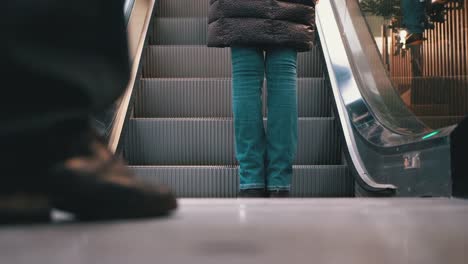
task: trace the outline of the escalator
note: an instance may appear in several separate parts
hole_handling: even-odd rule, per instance
[[[231,70],[229,49],[206,48],[207,20],[209,1],[164,0],[159,2],[148,38],[149,43],[144,54],[142,72],[136,96],[134,113],[129,122],[124,151],[125,158],[129,161],[136,173],[145,181],[165,183],[173,188],[179,197],[236,197],[238,182],[236,161],[234,155],[232,110],[231,101]],[[343,159],[341,144],[338,135],[338,124],[333,116],[331,105],[331,94],[324,75],[324,70],[319,47],[315,47],[311,52],[300,54],[298,60],[299,136],[298,153],[292,181],[292,195],[298,197],[322,196],[333,197],[349,197],[354,195],[353,180]]]
[[[362,0],[321,0],[317,10],[317,25],[320,41],[313,51],[299,55],[299,151],[294,168],[292,196],[297,197],[338,197],[375,196],[379,199],[179,199],[180,208],[172,216],[155,219],[122,220],[109,222],[77,222],[62,212],[54,212],[54,223],[29,226],[3,226],[0,230],[0,263],[212,263],[426,263],[467,263],[468,227],[468,202],[451,197],[468,197],[467,164],[466,160],[468,127],[466,118],[458,124],[467,111],[468,25],[467,0],[443,1],[445,23],[437,22],[422,46],[405,49],[406,57],[394,54],[394,29],[387,29],[390,19],[362,9]],[[206,49],[207,13],[209,0],[130,0],[126,6],[132,70],[127,90],[109,112],[98,117],[111,149],[128,160],[131,169],[147,184],[166,183],[182,198],[236,197],[238,185],[237,168],[233,148],[233,132],[230,99],[230,61],[228,49]],[[413,197],[396,199],[383,197]],[[457,9],[463,1],[465,8]]]
[[[392,190],[396,196],[439,197],[466,195],[453,190],[462,190],[465,176],[459,165],[453,162],[455,157],[460,157],[462,153],[453,151],[453,144],[460,139],[453,137],[453,131],[466,112],[466,93],[455,93],[433,80],[444,79],[446,85],[454,87],[459,91],[467,91],[466,81],[451,86],[447,80],[460,79],[466,80],[468,73],[465,66],[457,62],[466,59],[466,38],[460,36],[466,26],[467,14],[464,1],[447,1],[443,4],[428,2],[419,6],[427,12],[437,4],[443,9],[444,21],[427,20],[431,26],[424,31],[425,40],[421,45],[409,46],[398,38],[406,32],[404,23],[398,30],[394,25],[400,20],[407,23],[409,18],[396,16],[389,18],[375,16],[383,11],[379,8],[370,14],[362,11],[362,1],[348,1],[344,3],[337,1],[328,1],[322,4],[318,13],[321,42],[324,46],[323,50],[334,94],[349,152],[353,158],[354,167],[361,170],[356,179],[366,179],[377,188],[362,191],[365,196],[375,191]],[[459,110],[450,114],[439,113],[440,105],[430,99],[445,97],[446,107]],[[404,75],[408,85],[406,90],[401,91],[398,85]],[[417,108],[429,110],[431,116],[418,114]],[[329,23],[331,17],[337,23]],[[382,29],[376,35],[376,27]],[[399,4],[394,4],[397,11]],[[405,50],[401,50],[401,42]],[[460,23],[453,23],[454,19]]]
[[[433,112],[440,108],[437,104],[429,103],[408,105],[398,87],[401,76],[390,76],[385,59],[372,34],[374,25],[361,9],[358,1],[323,1],[318,8],[317,23],[320,42],[310,52],[298,54],[299,147],[294,169],[291,192],[293,197],[339,197],[372,196],[447,197],[453,194],[450,145],[450,137],[461,114],[443,119],[419,116],[417,110],[428,106]],[[179,197],[235,197],[238,190],[237,163],[234,156],[232,111],[230,95],[231,83],[230,50],[206,48],[208,7],[210,1],[159,0],[146,37],[147,41],[134,87],[134,101],[119,144],[119,148],[139,178],[148,183],[161,183],[169,185]],[[435,77],[417,77],[413,79],[412,97],[416,96],[422,79],[427,83]],[[264,93],[264,103],[268,96]]]

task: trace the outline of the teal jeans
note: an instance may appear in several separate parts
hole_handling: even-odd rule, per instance
[[[425,19],[425,6],[426,4],[424,0],[402,0],[403,24],[408,29],[409,33],[423,33],[425,29],[424,23]]]
[[[241,190],[263,188],[274,191],[290,189],[292,173],[292,165],[295,158],[297,147],[297,124],[298,120],[297,99],[297,51],[289,48],[278,48],[266,49],[242,47],[232,47],[233,106],[236,156],[240,166],[239,173]],[[268,119],[266,133],[264,127],[262,109],[262,90],[265,74],[267,82]]]

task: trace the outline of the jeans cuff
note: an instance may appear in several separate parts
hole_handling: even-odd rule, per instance
[[[274,191],[272,192],[279,191],[290,191],[291,187],[290,185],[286,186],[268,186],[267,189],[269,191]]]
[[[252,183],[248,184],[240,184],[239,188],[241,189],[239,190],[254,189],[264,189],[265,187],[265,185],[260,183]]]

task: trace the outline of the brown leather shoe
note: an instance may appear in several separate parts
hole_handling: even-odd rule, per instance
[[[49,200],[46,196],[38,194],[20,193],[15,193],[13,194],[0,194],[0,224],[26,224],[47,222],[50,221],[51,208]]]
[[[53,167],[50,172],[50,195],[53,206],[58,209],[73,213],[78,219],[89,220],[96,220],[153,217],[166,215],[173,211],[178,206],[175,197],[166,187],[143,184],[135,179],[129,169],[125,166],[124,162],[114,157],[101,140],[92,132],[88,131],[82,134],[71,146],[71,151],[77,153],[66,160]]]

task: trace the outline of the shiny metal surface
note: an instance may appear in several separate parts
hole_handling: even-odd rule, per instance
[[[364,102],[359,93],[356,93],[357,85],[354,75],[351,71],[351,67],[341,36],[340,30],[337,23],[333,21],[335,17],[331,2],[326,1],[319,4],[316,9],[317,14],[316,17],[317,29],[319,33],[324,56],[328,69],[329,78],[331,83],[342,128],[344,131],[343,135],[354,167],[359,177],[363,182],[363,188],[367,188],[372,192],[392,192],[397,187],[387,184],[380,184],[371,178],[361,157],[354,137],[352,119],[350,118],[352,113],[348,114],[349,109],[345,106],[359,101]]]
[[[112,105],[107,109],[103,112],[97,113],[92,117],[94,117],[92,121],[94,127],[97,131],[99,135],[109,141],[116,121],[122,118],[117,115],[117,111],[120,106],[120,103],[126,100],[121,98],[121,100]],[[124,3],[123,9],[125,24],[127,28],[127,31],[130,42],[135,46],[134,42],[139,41],[134,39],[139,36],[135,36],[136,26],[137,22],[141,23],[139,18],[140,14],[135,14],[133,19],[131,25],[129,25],[131,16],[134,10],[135,2],[136,0],[125,0]],[[135,60],[136,51],[132,50],[130,53],[131,61]],[[141,0],[138,4],[140,11],[141,9]],[[141,14],[141,11],[137,12]]]
[[[400,196],[447,196],[451,195],[450,182],[450,172],[449,135],[453,127],[441,130],[431,138],[422,139],[431,131],[410,112],[393,87],[374,41],[356,0],[332,0],[320,2],[317,8],[317,25],[340,120],[351,159],[357,172],[365,185],[360,186],[371,192],[391,189],[392,185],[399,187],[395,195]],[[409,166],[407,157],[411,154],[419,156],[418,167]],[[376,181],[385,185],[374,185]]]
[[[124,14],[125,24],[128,24],[128,22],[134,6],[135,0],[125,0],[124,5]]]
[[[154,8],[158,0],[134,0],[132,12],[127,27],[129,46],[129,53],[132,64],[130,75],[130,80],[124,93],[119,100],[118,100],[111,131],[109,132],[108,145],[111,150],[115,153],[121,145],[122,131],[124,130],[124,126],[130,117],[131,111],[128,110],[134,96],[135,87],[139,86],[139,81],[140,63],[145,45],[147,34],[153,14]]]
[[[270,264],[301,263],[394,264],[399,263],[450,264],[466,264],[468,257],[468,201],[447,199],[256,199],[243,199],[190,199],[180,201],[181,209],[170,218],[136,221],[89,223],[73,223],[61,222],[49,225],[18,227],[0,227],[0,263],[11,264],[129,264],[134,263],[195,264],[266,263]]]

